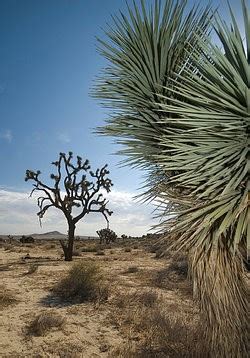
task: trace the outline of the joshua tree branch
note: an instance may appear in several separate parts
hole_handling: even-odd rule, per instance
[[[50,207],[55,207],[59,209],[63,212],[69,227],[68,244],[62,245],[65,256],[65,260],[71,260],[73,247],[75,224],[86,215],[93,212],[97,212],[101,213],[109,225],[108,217],[113,213],[105,207],[109,203],[99,191],[103,189],[108,193],[111,189],[112,183],[110,179],[105,177],[109,172],[106,165],[94,172],[90,171],[90,167],[88,159],[84,161],[78,155],[76,164],[72,164],[73,153],[69,151],[68,155],[60,152],[58,161],[52,162],[56,169],[56,174],[51,173],[50,177],[54,182],[54,187],[49,186],[39,179],[40,171],[35,172],[27,169],[25,180],[33,180],[35,184],[30,196],[36,191],[43,193],[37,200],[39,210],[37,214],[41,224],[41,219]],[[78,212],[74,217],[73,212],[73,207],[78,208]],[[66,192],[65,198],[60,197],[62,190]],[[91,180],[86,179],[88,174],[91,178]],[[79,178],[81,171],[84,174]]]

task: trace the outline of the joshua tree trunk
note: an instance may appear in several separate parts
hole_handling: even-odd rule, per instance
[[[67,244],[61,240],[60,242],[63,249],[65,260],[66,261],[72,261],[73,251],[74,242],[75,232],[75,224],[72,222],[68,222],[68,240]]]
[[[206,356],[215,358],[244,358],[248,356],[247,351],[247,322],[248,318],[247,307],[247,291],[243,261],[240,252],[236,253],[234,257],[226,247],[220,246],[216,249],[214,249],[209,253],[199,253],[200,257],[197,261],[193,255],[191,268],[194,286],[194,297],[198,299],[205,322],[205,328],[204,332],[207,352]]]

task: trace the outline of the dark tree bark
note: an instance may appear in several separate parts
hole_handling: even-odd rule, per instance
[[[75,236],[75,231],[76,227],[72,220],[71,222],[68,222],[68,239],[66,244],[63,240],[60,240],[60,243],[62,247],[64,254],[65,261],[72,261],[73,259],[74,244]]]
[[[74,223],[69,223],[68,236],[68,244],[67,251],[65,257],[65,261],[72,261],[73,251],[74,244],[75,232],[75,228],[76,228]]]

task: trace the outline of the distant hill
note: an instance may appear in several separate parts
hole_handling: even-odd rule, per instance
[[[27,236],[31,236],[35,238],[36,239],[42,239],[47,240],[54,239],[58,240],[62,239],[66,239],[67,237],[67,235],[65,234],[63,234],[58,231],[52,231],[50,232],[49,232],[38,234],[35,233],[30,235],[25,235]],[[84,239],[99,239],[99,237],[95,236],[84,236],[76,235],[75,238]]]
[[[52,239],[58,240],[63,239],[67,239],[67,235],[62,233],[58,231],[52,231],[50,232],[43,233],[39,234],[38,233],[28,234],[24,234],[26,237],[30,236],[37,240],[41,239],[42,240],[54,240]],[[90,236],[83,235],[85,236],[76,235],[75,238],[78,239],[86,240],[87,239],[99,239],[99,237],[95,236]],[[14,239],[19,240],[23,235],[23,234],[19,234],[20,235],[11,235]],[[2,236],[0,233],[0,237],[7,240],[10,238],[6,235],[2,234]]]
[[[58,231],[50,231],[52,232],[48,232],[39,234],[35,233],[30,235],[30,236],[43,237],[56,237],[60,236],[65,237],[66,235],[61,233]]]

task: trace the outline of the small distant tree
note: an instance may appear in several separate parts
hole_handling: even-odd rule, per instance
[[[54,207],[62,211],[67,221],[68,227],[68,238],[67,242],[60,240],[61,245],[64,253],[65,261],[72,261],[73,250],[75,235],[76,223],[89,213],[101,213],[108,223],[108,217],[113,213],[106,206],[108,202],[100,191],[103,189],[110,193],[112,184],[111,180],[105,176],[109,173],[106,165],[94,172],[90,170],[91,168],[88,160],[83,161],[81,157],[77,156],[76,164],[72,163],[73,153],[69,152],[67,156],[65,153],[59,153],[59,159],[52,163],[56,169],[56,174],[52,173],[49,177],[53,180],[53,185],[48,185],[40,180],[40,171],[27,170],[26,173],[25,181],[32,180],[34,188],[31,192],[30,197],[35,192],[40,192],[42,195],[38,197],[37,202],[39,209],[38,215],[40,222],[44,215],[50,207]],[[92,179],[87,180],[87,175]],[[73,208],[75,212],[73,214]]]
[[[114,242],[117,238],[117,234],[112,230],[108,228],[105,228],[98,231],[97,232],[98,235],[100,239],[100,244],[104,243],[109,244],[110,242]]]

